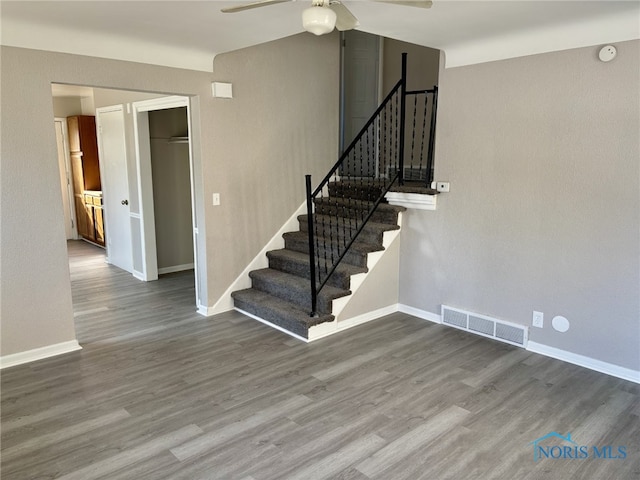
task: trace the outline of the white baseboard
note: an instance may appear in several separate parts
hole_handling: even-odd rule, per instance
[[[188,263],[190,264],[185,264],[177,265],[166,267],[158,268],[158,274],[165,274],[194,269],[194,263]]]
[[[250,271],[268,267],[268,260],[266,253],[272,250],[284,248],[284,240],[282,236],[284,233],[298,230],[298,222],[297,217],[302,214],[306,213],[306,200],[285,223],[280,229],[246,267],[212,307],[208,307],[206,315],[209,316],[229,311],[234,309],[234,305],[231,293],[235,291],[251,287],[251,280],[248,275]]]
[[[79,350],[83,347],[78,344],[77,340],[73,340],[26,351],[0,357],[0,369],[2,369],[51,357]]]
[[[281,327],[270,322],[255,315],[238,308],[233,309],[241,313],[270,327],[280,331],[290,336],[307,343],[310,341]]]
[[[394,304],[373,311],[364,313],[348,319],[344,320],[323,323],[309,328],[309,338],[308,343],[359,325],[375,320],[386,315],[394,313],[398,311],[398,304]]]
[[[636,383],[640,383],[640,371],[637,371],[588,357],[538,343],[529,341],[526,350],[573,364],[599,372]],[[441,316],[427,311],[422,310],[402,304],[398,304],[398,311],[420,318],[437,323],[442,323]]]
[[[527,350],[536,353],[560,360],[619,378],[640,384],[640,371],[630,369],[613,364],[588,357],[538,343],[530,341],[528,343]]]
[[[441,316],[437,314],[423,310],[418,309],[404,304],[398,304],[398,311],[404,313],[426,320],[436,323],[442,323]]]

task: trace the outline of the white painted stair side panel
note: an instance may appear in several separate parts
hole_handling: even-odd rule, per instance
[[[328,322],[314,326],[309,329],[309,341],[313,341],[397,311],[398,307],[399,285],[399,278],[400,230],[386,231],[383,238],[384,251],[369,253],[367,265],[370,270],[365,274],[356,275],[351,277],[351,288],[352,294],[334,301],[332,311],[336,318],[333,322]],[[401,213],[397,223],[401,224]]]

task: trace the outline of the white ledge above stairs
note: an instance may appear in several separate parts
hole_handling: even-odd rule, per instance
[[[436,199],[437,195],[433,194],[412,193],[393,191],[389,191],[385,196],[389,204],[404,207],[408,209],[433,210],[436,210]]]

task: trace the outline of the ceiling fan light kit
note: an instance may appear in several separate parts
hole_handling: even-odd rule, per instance
[[[312,6],[303,11],[302,22],[304,30],[319,36],[330,33],[336,28],[340,31],[345,31],[354,29],[360,25],[356,17],[338,0],[312,0]],[[280,3],[291,2],[296,0],[257,0],[250,3],[232,6],[220,9],[224,13],[233,13],[256,8],[263,7]],[[432,4],[431,0],[372,0],[378,2],[423,8],[429,8]]]
[[[305,31],[318,35],[322,35],[330,33],[335,28],[337,17],[336,13],[329,8],[321,6],[313,6],[303,10],[302,19],[303,27]]]

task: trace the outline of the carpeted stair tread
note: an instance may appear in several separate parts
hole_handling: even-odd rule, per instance
[[[356,208],[369,210],[373,202],[364,200],[348,198],[332,197],[325,197],[315,198],[316,204],[320,203],[321,204],[327,203],[332,204],[337,204]],[[377,207],[376,210],[387,212],[399,213],[405,211],[405,207],[398,206],[389,204],[385,202],[381,202]]]
[[[251,288],[232,292],[235,307],[272,323],[286,330],[307,339],[309,327],[322,323],[333,321],[335,317],[329,314],[312,317],[309,316],[309,311],[298,306],[262,291]]]
[[[343,258],[342,262],[361,267],[366,267],[368,263],[368,254],[373,252],[385,250],[382,244],[375,245],[371,244],[365,244],[358,242],[354,242]],[[317,237],[315,244],[315,251],[319,258],[326,258],[328,262],[338,259],[344,247],[341,240],[337,238]],[[308,235],[306,232],[290,232],[283,235],[285,242],[285,248],[296,251],[308,254],[309,250]]]
[[[308,254],[288,249],[280,249],[267,252],[267,256],[269,260],[269,267],[283,272],[302,277],[308,280],[310,277],[309,258]],[[350,288],[350,280],[352,275],[365,273],[369,270],[365,267],[355,266],[341,261],[327,282],[330,285],[346,290]]]
[[[392,185],[389,191],[393,192],[408,193],[413,193],[427,195],[437,195],[440,193],[436,190],[425,186],[424,182],[409,181],[405,181],[403,185],[399,185],[397,182]]]
[[[327,185],[330,196],[345,197],[349,197],[353,199],[358,199],[370,201],[376,201],[382,194],[386,186],[386,180],[375,180],[369,178],[365,179],[360,179],[346,180],[331,182]]]
[[[363,242],[356,239],[351,245],[350,249],[351,249],[357,252],[365,254],[383,250],[385,250],[381,243],[376,244]],[[330,245],[342,248],[344,248],[343,238],[338,237],[334,232],[333,238],[327,230],[324,236],[317,237],[316,245]],[[299,231],[297,232],[288,232],[282,235],[286,242],[289,238],[298,242],[305,242],[308,250],[308,233]]]
[[[314,200],[315,208],[316,213],[322,215],[336,215],[346,217],[355,218],[363,220],[372,207],[372,202],[347,198],[347,199],[332,197],[322,197]],[[398,214],[406,210],[406,208],[385,203],[380,203],[376,208],[371,217],[370,220],[378,223],[397,224],[398,218]]]
[[[344,217],[333,217],[325,215],[316,215],[315,218],[320,226],[324,224],[326,228],[332,228],[335,235],[339,238],[350,238],[356,229],[356,220]],[[378,244],[382,244],[385,231],[397,230],[401,227],[397,224],[392,224],[378,223],[370,221],[366,223],[363,229],[357,237],[358,241],[365,243]],[[301,231],[307,234],[308,230],[308,215],[300,215],[298,219]]]
[[[252,288],[260,290],[297,305],[303,309],[311,307],[310,281],[308,279],[269,268],[251,271],[249,275],[252,281]],[[332,306],[332,300],[352,294],[350,290],[337,288],[331,285],[325,285],[318,295],[317,300],[317,311],[321,313],[330,314]]]
[[[300,231],[283,234],[286,248],[267,252],[269,267],[249,272],[253,287],[231,293],[235,307],[303,338],[309,338],[309,327],[336,319],[332,314],[333,300],[350,295],[351,276],[367,272],[368,255],[373,252],[383,251],[384,231],[399,230],[398,213],[405,211],[404,207],[390,205],[383,200],[377,207],[318,295],[316,308],[317,316],[310,317],[311,303],[310,273],[307,214],[299,216]],[[337,182],[332,182],[328,185],[329,197],[314,199],[314,220],[319,222],[316,249],[323,263],[326,256],[328,261],[337,260],[340,251],[362,223],[384,191],[383,182],[359,179]]]

